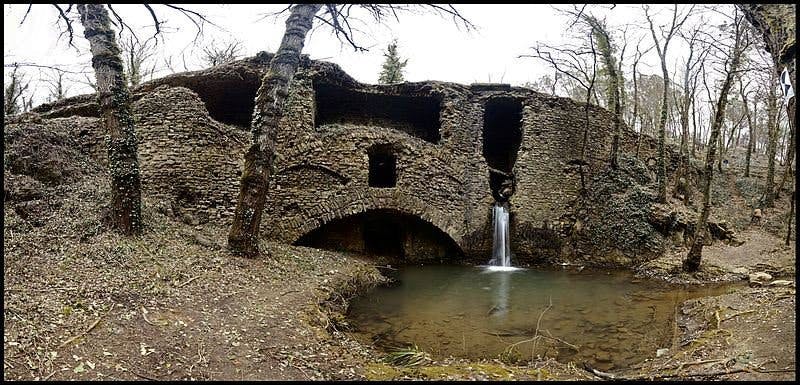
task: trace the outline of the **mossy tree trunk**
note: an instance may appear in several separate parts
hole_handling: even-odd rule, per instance
[[[693,242],[686,258],[683,262],[683,270],[689,272],[697,271],[700,265],[705,236],[707,232],[707,222],[710,212],[710,192],[713,175],[714,162],[716,155],[716,148],[724,120],[728,102],[727,98],[731,88],[734,76],[739,66],[744,44],[740,18],[734,15],[736,19],[735,40],[731,53],[730,66],[727,70],[726,76],[721,89],[710,131],[704,171],[703,198],[701,213],[696,223],[694,230]]]
[[[280,119],[283,115],[284,107],[289,91],[289,86],[299,66],[301,54],[307,33],[311,29],[314,16],[321,8],[323,4],[298,4],[293,6],[287,19],[285,32],[280,46],[271,61],[257,92],[252,123],[253,142],[245,155],[245,161],[240,183],[240,189],[232,225],[228,237],[228,248],[233,254],[250,257],[255,257],[259,255],[258,243],[259,229],[268,187],[268,181],[273,165],[275,154],[275,144]]]
[[[689,110],[691,107],[691,99],[689,93],[694,90],[690,90],[690,83],[689,66],[687,60],[686,72],[684,75],[684,93],[682,101],[682,106],[680,110],[681,137],[680,140],[680,151],[681,165],[683,166],[684,159],[688,158],[689,148],[688,150],[689,132]],[[690,57],[688,60],[691,60],[691,52]]]
[[[613,111],[612,146],[611,145],[610,164],[613,169],[618,168],[618,154],[622,115],[620,99],[620,77],[615,60],[611,38],[605,25],[595,18],[584,13],[583,17],[592,29],[593,36],[597,42],[596,46],[600,52],[608,79],[607,84],[607,93],[609,106]]]
[[[111,177],[112,211],[112,225],[122,233],[128,235],[140,233],[142,229],[141,214],[141,186],[137,152],[137,142],[134,130],[134,121],[131,112],[130,95],[123,70],[123,64],[113,30],[111,29],[109,15],[104,5],[94,4],[79,4],[77,8],[84,28],[84,35],[89,42],[92,55],[92,64],[95,71],[99,106],[101,115],[107,132],[108,158]]]

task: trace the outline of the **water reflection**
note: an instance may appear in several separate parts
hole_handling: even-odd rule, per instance
[[[493,298],[493,304],[488,313],[491,316],[498,318],[504,319],[508,311],[509,284],[510,276],[514,272],[499,271],[491,273]]]
[[[355,335],[366,342],[384,346],[415,344],[432,354],[442,356],[452,355],[473,358],[495,358],[516,343],[522,360],[537,355],[554,357],[561,361],[588,361],[603,369],[627,366],[653,356],[658,348],[669,347],[675,307],[684,300],[693,297],[726,292],[726,287],[696,288],[692,289],[670,288],[650,282],[633,283],[629,273],[546,271],[529,270],[497,271],[474,267],[425,266],[403,268],[398,275],[400,285],[380,288],[351,302],[349,318],[357,330]],[[529,342],[536,333],[538,323],[540,336],[535,347]]]

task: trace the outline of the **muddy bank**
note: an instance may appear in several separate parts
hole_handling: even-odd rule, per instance
[[[796,380],[795,340],[796,336],[796,292],[794,287],[760,287],[744,289],[730,294],[695,299],[684,302],[677,311],[677,321],[673,345],[661,353],[660,357],[647,360],[635,369],[615,373],[616,378],[639,379],[688,379],[743,380],[753,381],[766,380]]]

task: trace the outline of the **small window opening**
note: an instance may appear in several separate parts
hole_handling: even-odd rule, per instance
[[[368,153],[369,159],[369,174],[368,183],[370,187],[387,188],[396,186],[397,177],[396,170],[396,158],[391,149],[385,146],[377,146],[370,149]]]

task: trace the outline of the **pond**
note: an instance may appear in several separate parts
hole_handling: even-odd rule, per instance
[[[680,303],[690,298],[724,294],[733,290],[732,284],[696,287],[671,286],[658,282],[636,279],[627,271],[547,269],[522,269],[511,271],[489,271],[483,267],[451,266],[408,266],[396,271],[394,285],[378,288],[352,301],[347,315],[354,335],[364,343],[374,344],[387,350],[414,345],[436,358],[451,356],[475,359],[500,358],[507,362],[522,363],[536,356],[552,357],[562,362],[588,362],[603,370],[628,367],[656,355],[657,348],[670,348],[675,331],[675,312]]]

